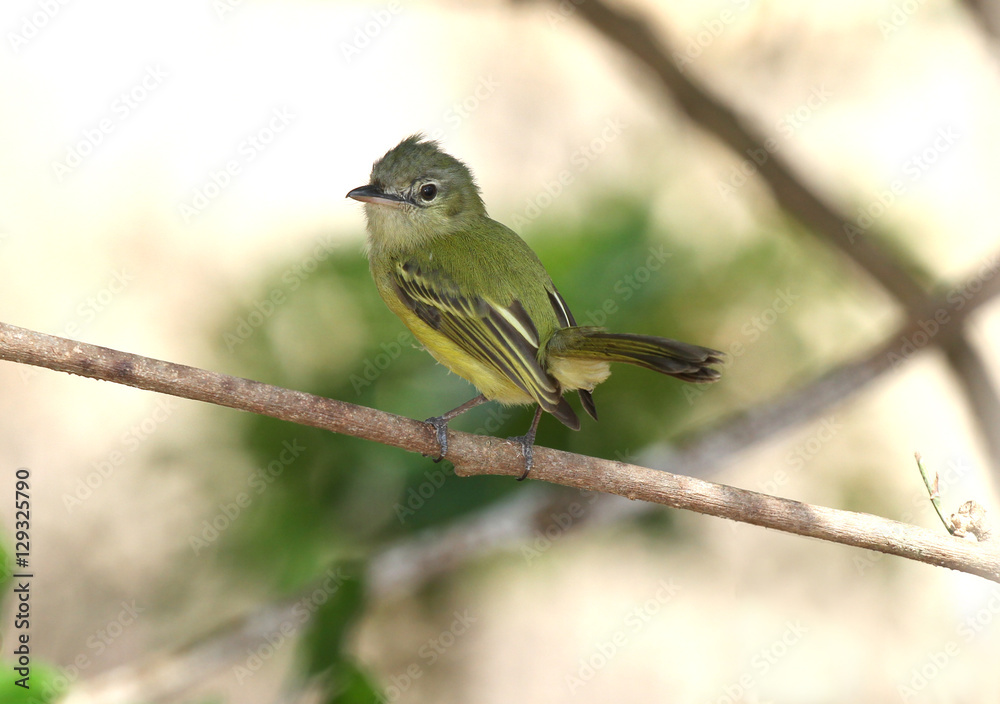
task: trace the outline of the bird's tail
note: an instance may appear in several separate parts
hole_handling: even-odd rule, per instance
[[[562,329],[554,334],[547,347],[547,353],[557,358],[629,363],[656,371],[688,382],[699,383],[714,382],[721,377],[720,371],[710,366],[723,362],[724,353],[712,349],[664,338],[633,334],[619,334],[606,332],[602,327],[575,326]]]

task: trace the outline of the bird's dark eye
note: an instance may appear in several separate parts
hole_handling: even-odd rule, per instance
[[[422,186],[419,192],[421,198],[425,201],[431,201],[436,197],[438,190],[437,186],[431,182]]]

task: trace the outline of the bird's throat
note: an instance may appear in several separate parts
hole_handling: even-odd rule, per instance
[[[435,232],[429,228],[421,226],[418,218],[406,207],[387,207],[376,204],[366,204],[365,208],[368,224],[368,250],[370,255],[401,257],[407,253],[421,249],[435,237]]]

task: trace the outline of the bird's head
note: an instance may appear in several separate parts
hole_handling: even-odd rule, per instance
[[[438,144],[419,135],[413,135],[405,139],[374,163],[368,184],[352,190],[346,196],[364,203],[368,223],[369,247],[376,250],[403,250],[419,247],[433,238],[446,236],[467,227],[486,213],[478,188],[470,171],[465,164],[441,150]]]

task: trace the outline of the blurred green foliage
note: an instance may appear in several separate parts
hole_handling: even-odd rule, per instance
[[[0,704],[45,704],[56,701],[61,695],[62,690],[55,684],[59,676],[57,671],[51,666],[41,663],[37,657],[32,660],[30,667],[30,688],[26,689],[15,684],[15,678],[11,676],[5,677],[0,683]],[[10,675],[14,675],[13,669],[13,663],[0,661],[0,668]]]
[[[524,235],[543,261],[580,324],[597,324],[616,331],[661,335],[719,348],[731,354],[722,382],[710,387],[695,387],[619,364],[608,381],[595,391],[600,423],[583,416],[582,432],[574,432],[545,416],[537,436],[538,444],[601,457],[624,458],[655,441],[666,441],[738,407],[741,384],[779,388],[815,365],[807,339],[810,327],[795,324],[822,310],[850,310],[850,305],[827,306],[834,297],[852,297],[851,284],[810,241],[769,233],[716,253],[705,243],[678,237],[655,226],[648,206],[632,200],[609,199],[593,208],[591,218],[576,224],[538,222]],[[337,560],[353,560],[359,579],[337,593],[312,621],[302,647],[305,675],[331,674],[330,701],[373,701],[376,685],[345,656],[345,631],[364,608],[362,566],[379,548],[409,534],[445,524],[532,486],[501,477],[456,478],[450,466],[405,451],[249,414],[239,418],[241,442],[259,475],[253,505],[215,547],[238,574],[283,594],[304,587]],[[474,387],[440,366],[422,350],[377,295],[359,245],[341,246],[317,261],[313,250],[278,267],[262,286],[234,305],[234,318],[244,321],[243,336],[220,335],[223,368],[231,373],[420,419],[442,413],[475,395]],[[454,421],[454,429],[505,436],[523,433],[533,410],[487,404]],[[795,302],[787,310],[767,312],[783,288],[794,292]]]

